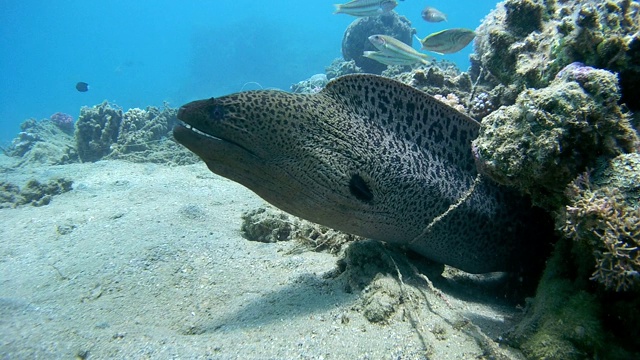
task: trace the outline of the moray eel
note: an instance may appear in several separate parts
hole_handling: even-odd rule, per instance
[[[174,138],[200,157],[212,172],[242,184],[275,206],[294,215],[335,229],[373,239],[405,246],[427,258],[473,273],[519,270],[528,263],[545,260],[536,255],[548,240],[552,227],[530,204],[527,199],[483,178],[465,200],[460,200],[469,191],[478,175],[470,143],[478,135],[479,123],[417,89],[387,78],[373,75],[348,75],[333,80],[320,92],[313,94],[297,94],[272,90],[249,91],[188,103],[179,109],[178,118],[183,122],[174,128]],[[461,203],[456,208],[427,228],[431,222],[455,203]]]

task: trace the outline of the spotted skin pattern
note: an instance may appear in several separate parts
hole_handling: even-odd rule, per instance
[[[432,220],[458,201],[472,185],[477,174],[470,142],[478,135],[479,123],[420,91],[393,80],[373,75],[347,75],[332,81],[317,94],[296,94],[270,90],[250,91],[189,103],[179,110],[178,118],[190,127],[179,125],[173,130],[176,140],[201,157],[213,172],[244,185],[272,204],[294,215],[349,233],[404,246],[430,259],[473,273],[497,271],[516,271],[534,259],[551,228],[526,199],[483,178],[470,197],[425,233]]]

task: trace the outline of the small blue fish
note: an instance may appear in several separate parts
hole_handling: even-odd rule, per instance
[[[77,91],[82,92],[87,92],[89,89],[89,84],[85,82],[78,82],[75,87]]]

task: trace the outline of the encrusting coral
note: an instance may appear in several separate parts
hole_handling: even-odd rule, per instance
[[[558,74],[552,83],[546,88],[525,90],[518,97],[514,106],[502,107],[484,118],[479,137],[473,142],[473,149],[479,168],[495,180],[503,184],[513,186],[530,195],[536,204],[551,210],[567,203],[564,193],[565,186],[580,173],[595,165],[596,159],[611,158],[623,153],[633,152],[640,144],[637,134],[630,124],[629,117],[618,104],[619,94],[616,75],[605,70],[596,69],[578,64],[571,64]]]
[[[603,1],[566,0],[561,1],[525,0],[508,0],[501,3],[483,21],[482,25],[476,30],[475,53],[472,57],[472,77],[483,71],[485,80],[495,85],[502,84],[520,90],[526,87],[540,88],[549,85],[558,71],[573,62],[579,61],[587,65],[619,73],[623,101],[633,110],[639,110],[640,98],[640,35],[640,4],[636,1],[625,0]]]
[[[523,319],[505,338],[531,359],[636,358],[639,352],[640,320],[635,311],[640,305],[640,184],[640,142],[635,126],[640,122],[640,18],[640,3],[627,0],[601,1],[568,0],[560,1],[527,0],[506,0],[485,18],[478,30],[470,73],[476,92],[488,106],[479,103],[474,112],[482,115],[485,108],[500,107],[484,117],[479,137],[472,143],[479,170],[495,180],[530,194],[535,204],[542,206],[555,216],[557,230],[562,236],[547,264],[543,277]]]

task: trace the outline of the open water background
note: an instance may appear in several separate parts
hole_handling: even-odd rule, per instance
[[[324,71],[334,58],[341,57],[341,43],[344,30],[356,18],[343,14],[333,15],[335,0],[135,0],[88,1],[84,0],[49,1],[33,0],[0,0],[0,145],[6,145],[18,133],[20,123],[29,118],[43,119],[56,112],[65,112],[77,119],[81,106],[91,106],[107,100],[120,106],[125,110],[133,107],[162,106],[165,101],[174,108],[192,100],[257,88],[256,82],[265,88],[290,89],[290,85]],[[410,19],[421,37],[446,28],[459,27],[476,28],[482,19],[495,5],[497,1],[481,0],[428,1],[404,0],[394,10]],[[449,21],[435,24],[423,21],[419,13],[428,4],[449,15]],[[455,61],[463,71],[469,67],[468,57],[474,47],[469,46],[460,53],[435,57]],[[76,91],[75,84],[80,81],[90,83],[90,91],[83,93]],[[419,50],[419,44],[414,40],[414,47]]]

